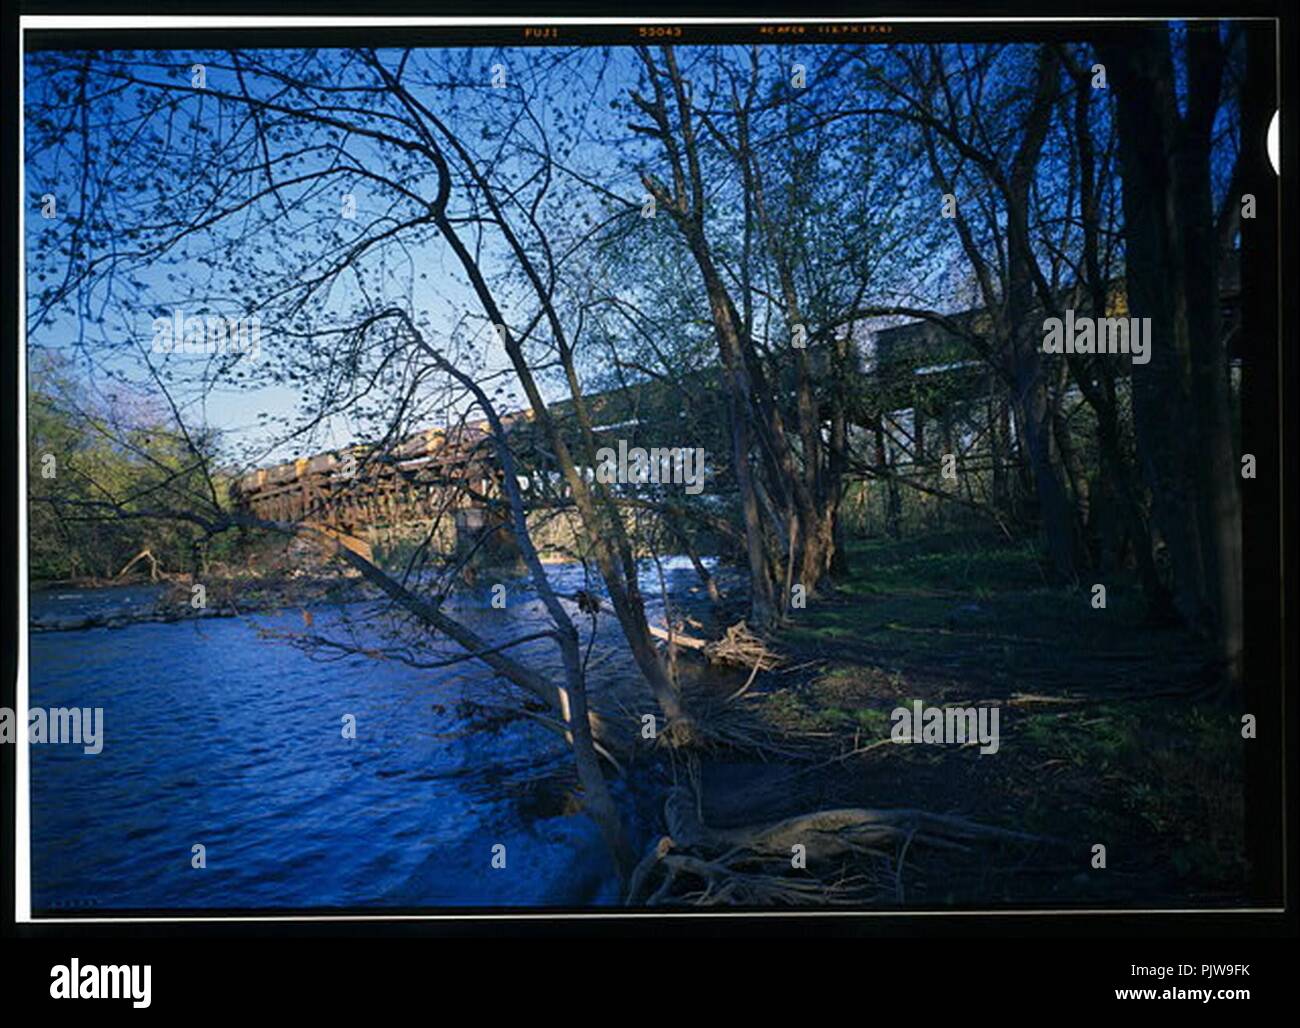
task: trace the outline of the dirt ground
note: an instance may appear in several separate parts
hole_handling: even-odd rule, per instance
[[[1092,582],[1070,591],[1046,585],[1032,548],[993,540],[938,536],[908,543],[867,542],[852,549],[852,576],[830,597],[813,598],[776,641],[786,665],[757,677],[744,701],[746,714],[798,755],[782,757],[722,750],[703,760],[699,771],[704,822],[718,828],[767,822],[822,808],[917,808],[1042,837],[1041,843],[979,844],[963,850],[911,849],[899,862],[897,902],[907,907],[1112,907],[1231,906],[1244,902],[1244,776],[1240,713],[1215,691],[1216,673],[1203,648],[1183,630],[1145,626],[1140,591],[1127,577],[1107,582],[1106,607],[1094,608]],[[981,754],[977,746],[893,743],[891,712],[916,700],[928,706],[999,706],[998,752]],[[1105,846],[1105,869],[1093,867],[1097,845]],[[821,874],[850,874],[848,865]]]

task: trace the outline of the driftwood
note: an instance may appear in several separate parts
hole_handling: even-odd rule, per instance
[[[902,897],[902,872],[907,853],[914,846],[963,851],[977,844],[1034,844],[1052,841],[1039,836],[980,824],[958,816],[937,814],[917,809],[844,808],[815,811],[765,825],[716,829],[701,822],[691,790],[678,786],[671,791],[664,810],[669,835],[661,838],[636,868],[628,883],[627,905],[655,905],[668,902],[708,905],[746,903],[783,903],[896,902]],[[807,867],[795,869],[791,863],[796,846],[802,846]],[[853,863],[855,874],[844,875],[844,868]]]
[[[150,578],[152,582],[157,582],[160,577],[160,566],[150,549],[144,548],[118,572],[116,579],[122,579],[141,559],[148,559],[150,566]]]
[[[664,626],[656,624],[649,624],[649,631],[655,637],[665,642],[669,642],[678,647],[703,652],[711,644],[706,640],[683,633],[679,628],[670,633]]]
[[[760,670],[771,670],[782,665],[784,659],[768,647],[764,640],[750,631],[743,620],[728,628],[721,639],[711,641],[688,634],[678,626],[670,633],[666,626],[653,624],[649,626],[651,634],[661,640],[679,647],[702,653],[711,663]]]
[[[706,646],[705,653],[713,663],[762,670],[770,670],[780,666],[784,659],[768,647],[762,638],[752,633],[744,621],[740,621],[728,628],[723,638]]]

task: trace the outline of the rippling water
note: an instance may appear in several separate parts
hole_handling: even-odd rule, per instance
[[[491,676],[473,662],[433,671],[355,655],[324,662],[259,632],[258,628],[302,629],[300,612],[30,635],[30,706],[104,708],[103,751],[89,756],[78,745],[31,746],[32,905],[34,912],[113,910],[571,905],[616,901],[615,875],[593,825],[583,815],[566,816],[541,779],[562,780],[571,762],[560,739],[531,721],[512,721],[495,730],[464,733],[457,702],[490,699]],[[540,628],[540,605],[519,582],[506,611],[491,610],[484,590],[459,614],[497,639]],[[32,593],[32,617],[66,617],[116,604],[152,602],[147,591],[65,590]],[[324,635],[340,615],[363,616],[366,608],[314,608],[315,631]],[[666,568],[673,592],[696,584],[687,565],[676,561]],[[545,643],[512,650],[524,662],[553,662]],[[583,586],[573,568],[552,572],[566,592]],[[357,739],[342,738],[342,715],[356,715]],[[206,846],[207,869],[191,868],[193,845]],[[507,867],[491,868],[492,846],[506,845]],[[618,660],[601,669],[605,676],[629,673],[629,665]],[[601,640],[616,641],[613,617],[606,615]]]

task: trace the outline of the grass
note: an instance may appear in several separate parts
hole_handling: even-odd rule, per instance
[[[1091,607],[1091,581],[1069,590],[1047,584],[1032,544],[942,534],[904,542],[872,540],[851,547],[852,576],[796,614],[778,642],[794,658],[817,668],[798,682],[775,677],[763,693],[765,716],[785,730],[822,737],[829,752],[845,752],[890,735],[892,709],[920,700],[927,705],[999,704],[1001,745],[997,753],[980,756],[974,748],[929,745],[883,746],[842,762],[820,787],[824,799],[841,805],[910,806],[961,813],[984,821],[1063,840],[1066,867],[1036,875],[954,864],[936,899],[1123,903],[1235,902],[1243,896],[1243,743],[1237,715],[1220,706],[1191,702],[1184,687],[1206,673],[1206,653],[1183,631],[1145,628],[1140,590],[1127,575],[1108,578],[1106,609]],[[1107,845],[1109,875],[1092,871],[1089,861],[1094,843]]]
[[[865,661],[901,668],[921,666],[928,671],[962,677],[971,684],[1037,691],[1045,683],[1078,687],[1120,685],[1117,673],[1124,670],[1145,677],[1165,661],[1184,671],[1204,660],[1177,632],[1134,632],[1146,616],[1140,588],[1130,576],[1115,576],[1101,583],[1107,586],[1106,608],[1093,609],[1091,581],[1071,589],[1046,584],[1035,549],[1028,544],[945,535],[905,543],[870,541],[850,548],[851,576],[837,586],[836,593],[797,612],[784,640],[796,649],[816,654],[838,649],[856,663]],[[1168,677],[1165,669],[1157,668],[1155,675]]]

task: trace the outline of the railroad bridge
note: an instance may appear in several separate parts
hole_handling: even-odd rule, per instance
[[[429,429],[384,446],[359,445],[289,461],[240,476],[230,487],[235,507],[265,520],[310,524],[370,560],[372,539],[402,524],[439,522],[439,546],[444,552],[482,545],[492,557],[513,560],[517,550],[508,528],[497,463],[486,420],[447,429]],[[915,465],[926,461],[925,427],[937,426],[945,438],[958,434],[957,425],[986,445],[996,418],[1002,438],[1012,440],[1006,396],[998,392],[994,375],[963,332],[987,333],[992,326],[986,311],[974,309],[949,316],[959,333],[923,320],[876,330],[870,365],[854,353],[855,392],[872,397],[872,409],[851,411],[851,433],[866,433],[888,421],[909,439],[909,452],[893,460]],[[681,393],[657,380],[634,382],[585,398],[598,437],[627,437],[636,443],[703,446],[712,459],[712,492],[729,490],[729,440],[724,419],[699,415],[721,383],[716,373],[696,376],[688,387],[696,396],[690,439],[675,438],[686,412]],[[504,416],[507,433],[525,432],[511,447],[536,474],[559,477],[544,448],[533,444],[531,411]],[[1239,342],[1239,288],[1234,257],[1226,265],[1222,295],[1227,332],[1234,359]],[[552,404],[550,414],[578,442],[572,401]],[[815,368],[823,367],[829,355],[810,348]],[[1127,309],[1116,286],[1116,309]],[[945,448],[954,451],[954,439],[944,438]],[[500,530],[483,537],[494,522]]]
[[[496,520],[503,528],[486,542],[489,551],[514,546],[505,524],[505,514],[496,502],[501,496],[500,475],[486,421],[445,429],[427,429],[384,447],[356,445],[289,461],[243,474],[230,485],[234,507],[263,520],[301,524],[317,529],[370,561],[373,557],[372,539],[376,531],[418,522],[443,522],[441,540],[450,550],[476,545],[483,529]]]
[[[239,476],[230,487],[235,508],[264,520],[302,524],[316,528],[370,560],[374,541],[399,535],[402,528],[438,523],[434,544],[444,554],[480,547],[488,563],[514,563],[518,555],[501,486],[501,474],[488,422],[483,420],[445,429],[432,428],[384,445],[358,445],[288,461]],[[645,382],[586,397],[597,438],[648,437],[679,431],[680,400],[658,382]],[[522,472],[530,476],[524,487],[526,498],[551,492],[556,500],[569,493],[546,446],[539,444],[531,410],[501,416]],[[577,449],[579,434],[571,400],[552,403],[549,414]],[[686,442],[670,437],[658,441],[669,444]],[[564,539],[564,528],[556,527],[557,539]],[[721,434],[716,447],[726,445]]]

